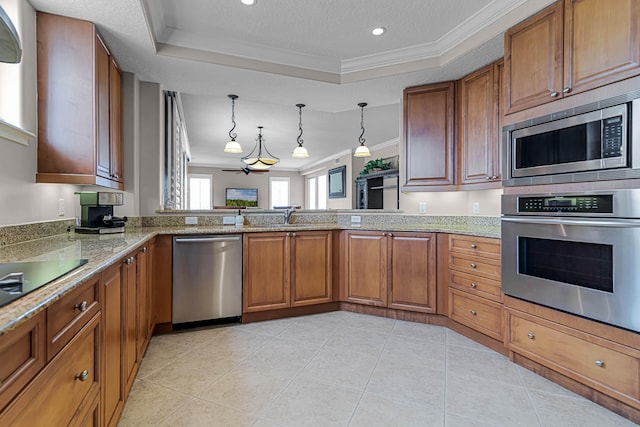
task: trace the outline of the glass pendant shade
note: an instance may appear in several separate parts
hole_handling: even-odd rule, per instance
[[[365,144],[364,131],[365,133],[364,124],[364,107],[366,107],[368,103],[359,103],[358,105],[361,109],[361,133],[359,137],[359,145],[354,152],[354,157],[365,157],[372,156],[368,148]]]
[[[293,152],[292,157],[297,158],[307,158],[310,156],[309,155],[306,149],[302,146],[299,146],[295,148]]]
[[[292,154],[292,158],[308,158],[309,155],[306,149],[303,145],[304,142],[302,138],[303,131],[302,124],[302,108],[305,107],[305,104],[296,104],[299,110],[299,134],[297,140],[298,147],[295,148]]]
[[[233,132],[236,126],[235,117],[235,101],[239,96],[231,94],[227,96],[232,100],[232,121],[233,127],[230,129],[229,134],[230,141],[225,144],[224,152],[237,154],[238,153],[242,153],[242,149],[240,145],[236,140],[237,134]]]
[[[250,169],[259,170],[265,170],[278,163],[279,159],[271,154],[267,149],[262,135],[262,126],[258,126],[259,132],[256,146],[254,148],[249,154],[241,159],[243,163],[247,165]]]

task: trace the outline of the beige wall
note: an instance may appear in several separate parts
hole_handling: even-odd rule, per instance
[[[35,184],[35,177],[37,162],[37,145],[35,139],[30,140],[28,147],[0,138],[0,202],[0,226],[36,222],[74,217],[75,212],[74,192],[80,188],[72,185],[46,184]],[[6,67],[21,67],[22,88],[22,104],[16,103],[15,108],[21,108],[21,127],[33,133],[37,133],[36,62],[35,11],[26,0],[0,0],[0,4],[9,7],[17,2],[21,22],[16,22],[23,46],[23,56],[21,64],[1,64]],[[58,216],[59,199],[64,199],[65,215]]]
[[[272,170],[270,173],[252,174],[247,175],[243,173],[225,172],[220,168],[189,166],[189,174],[203,174],[212,175],[213,179],[213,196],[212,198],[214,206],[225,206],[226,188],[258,188],[258,203],[260,208],[269,209],[269,177],[288,177],[290,180],[290,203],[300,205],[304,207],[304,178],[297,172]]]
[[[412,192],[400,194],[400,209],[404,212],[410,214],[415,214],[419,213],[419,202],[426,202],[426,215],[468,215],[499,216],[501,199],[502,189],[495,190],[439,192]],[[473,214],[473,202],[479,202],[479,214]]]
[[[346,176],[345,180],[346,186],[346,197],[342,198],[335,198],[331,199],[327,198],[327,209],[352,209],[355,186],[354,181],[357,176],[353,174],[354,169],[352,154],[348,153],[320,163],[308,168],[302,170],[301,173],[303,177],[303,191],[306,192],[306,180],[314,176],[327,175],[328,170],[342,166],[346,166]],[[305,198],[305,204],[309,202]]]

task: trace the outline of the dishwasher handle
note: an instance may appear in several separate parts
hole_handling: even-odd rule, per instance
[[[230,236],[228,237],[212,237],[190,238],[176,238],[175,241],[177,243],[191,243],[214,242],[225,242],[240,241],[240,236]]]

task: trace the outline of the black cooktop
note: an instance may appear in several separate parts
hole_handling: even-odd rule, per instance
[[[38,261],[0,264],[0,308],[38,288],[45,285],[79,267],[87,263],[88,259],[73,259],[71,260],[43,261]]]

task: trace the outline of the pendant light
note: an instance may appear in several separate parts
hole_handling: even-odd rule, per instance
[[[302,108],[305,107],[305,104],[295,104],[299,109],[299,129],[300,133],[297,138],[298,145],[293,152],[292,157],[297,158],[308,158],[309,155],[305,147],[303,147],[303,139],[301,138],[303,133],[302,122]]]
[[[368,148],[365,144],[365,139],[363,136],[365,131],[364,128],[364,108],[369,104],[365,103],[359,103],[358,105],[361,109],[361,133],[359,139],[360,144],[356,149],[354,153],[354,157],[367,157],[371,155],[371,154]]]
[[[233,127],[230,129],[229,134],[230,141],[225,144],[224,152],[231,153],[242,153],[242,149],[240,145],[236,140],[237,134],[233,132],[236,126],[235,117],[235,101],[238,97],[237,95],[229,94],[228,96],[232,102],[232,119]]]
[[[258,126],[259,132],[256,145],[252,151],[246,156],[241,159],[250,169],[259,170],[265,170],[276,164],[279,160],[279,158],[275,157],[267,150],[262,134],[263,126]]]

